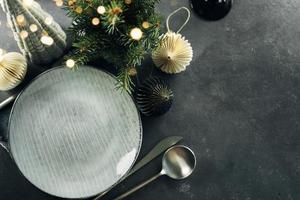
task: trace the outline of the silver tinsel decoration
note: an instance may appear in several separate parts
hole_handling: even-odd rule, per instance
[[[21,51],[26,58],[32,63],[37,65],[41,65],[48,64],[52,62],[62,56],[66,47],[66,34],[58,24],[54,21],[50,15],[41,8],[39,4],[32,0],[0,0],[0,3],[4,11],[7,15],[7,19],[10,26],[13,32],[15,40],[16,40]]]

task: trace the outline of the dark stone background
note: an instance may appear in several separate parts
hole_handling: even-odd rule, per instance
[[[206,21],[193,14],[190,22],[182,32],[191,43],[194,49],[194,60],[185,73],[173,76],[163,75],[172,87],[176,96],[173,107],[166,115],[155,118],[143,118],[144,138],[141,155],[143,155],[165,136],[178,135],[184,136],[184,144],[189,145],[196,153],[198,160],[197,169],[191,177],[182,181],[174,181],[164,177],[128,198],[134,200],[140,199],[147,200],[160,199],[171,200],[175,199],[182,200],[300,200],[300,125],[299,121],[300,69],[300,0],[235,0],[232,11],[225,19],[215,22]],[[4,150],[0,150],[0,200],[52,200],[57,199],[41,192],[25,180],[18,172],[16,167]],[[109,199],[159,171],[160,167],[160,158],[123,183],[106,198]],[[17,47],[5,25],[5,18],[1,11],[0,47],[15,52]],[[55,7],[53,2],[48,0],[40,0],[41,4],[59,22],[66,28],[68,23],[62,11]],[[164,15],[183,5],[188,6],[188,0],[163,0],[159,8]],[[6,134],[10,108],[0,111],[0,134]],[[176,16],[174,27],[184,21],[184,13]],[[4,99],[8,94],[1,92],[0,98]],[[146,61],[145,66],[152,65]]]

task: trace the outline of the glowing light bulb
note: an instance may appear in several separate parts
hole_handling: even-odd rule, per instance
[[[29,35],[27,31],[24,30],[20,32],[20,35],[22,39],[26,39],[28,36]]]
[[[51,46],[54,42],[53,38],[49,36],[47,36],[45,35],[41,37],[41,42],[46,45]]]
[[[31,6],[32,5],[34,1],[32,0],[23,0],[23,4],[26,6]]]
[[[25,25],[25,19],[24,15],[18,15],[16,18],[16,20],[19,26],[21,26]]]
[[[49,16],[50,17],[46,17],[45,19],[45,23],[48,25],[51,25],[53,21],[53,18]]]
[[[143,34],[143,33],[140,28],[133,28],[130,33],[131,38],[134,40],[140,40],[142,38]]]
[[[92,24],[96,26],[100,24],[100,19],[96,17],[92,19]]]
[[[31,24],[29,28],[32,33],[33,31],[33,33],[37,31],[38,30],[38,26],[35,24]]]
[[[19,15],[17,17],[16,16],[17,22],[21,23],[25,21],[25,19],[24,15]]]
[[[56,0],[55,4],[56,2],[56,6],[60,7],[63,6],[63,0]]]
[[[73,68],[75,65],[76,64],[74,60],[72,59],[68,59],[66,62],[66,66],[69,68]]]
[[[106,10],[104,6],[100,6],[97,8],[97,12],[100,14],[104,14],[106,11]]]

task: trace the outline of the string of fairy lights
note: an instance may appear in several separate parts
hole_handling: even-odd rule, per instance
[[[138,41],[139,40],[143,37],[143,33],[141,29],[137,27],[130,29],[130,37],[134,40]],[[76,6],[76,0],[69,0],[67,3],[73,10],[79,14],[81,14],[82,13],[84,9],[82,7],[78,6]],[[103,5],[99,5],[96,10],[99,15],[103,15],[106,13],[106,9]],[[91,21],[92,25],[97,26],[99,26],[101,23],[100,17],[96,17],[98,16],[94,17],[93,17]],[[66,66],[70,68],[73,68],[76,64],[76,62],[72,59],[68,59],[66,62]],[[150,23],[146,21],[142,23],[142,27],[145,29],[147,29],[150,27]],[[62,0],[54,0],[57,6],[59,6],[63,5],[63,4]],[[124,3],[129,5],[130,4],[132,3],[132,0],[124,0]],[[122,12],[117,10],[114,10],[115,13],[120,12]]]
[[[130,35],[133,40],[139,40],[142,38],[143,34],[142,30],[140,28],[136,27],[137,28],[133,28],[130,32]],[[68,2],[68,6],[73,7],[74,11],[80,14],[83,12],[83,8],[79,6],[75,6],[76,4],[76,0],[69,0]],[[101,5],[97,7],[97,13],[101,15],[105,14],[106,12],[106,8],[103,6]],[[94,17],[91,22],[94,26],[98,26],[100,23],[100,18],[98,17]],[[150,26],[149,22],[143,22],[142,25],[142,27],[146,29],[150,27]],[[53,0],[55,1],[57,6],[61,6],[62,2],[63,4],[62,0]],[[132,2],[132,0],[125,0],[123,1],[127,4],[131,4]],[[118,12],[116,9],[114,12]]]
[[[26,39],[29,35],[31,33],[29,32],[34,33],[38,31],[38,25],[34,24],[29,24],[29,30],[22,29],[27,26],[27,22],[26,19],[23,14],[19,15],[16,18],[17,23],[22,30],[21,30],[19,34],[22,39]],[[43,31],[41,35],[40,41],[45,45],[50,46],[54,43],[54,42],[53,38],[49,36],[47,32]],[[51,16],[47,16],[44,20],[44,22],[46,25],[50,25],[53,23],[53,19]],[[23,5],[26,7],[32,6],[34,2],[34,0],[23,0]]]
[[[28,24],[27,20],[23,14],[19,14],[21,15],[16,16],[16,21],[21,30],[19,33],[20,37],[25,40],[25,39],[29,37],[31,33],[35,33],[39,30],[39,26],[36,24]],[[54,40],[53,39],[46,31],[42,31],[40,38],[41,43],[47,46],[50,46],[54,44]],[[137,41],[141,39],[143,37],[143,33],[141,29],[137,27],[131,29],[129,34],[132,39]],[[74,6],[74,11],[80,14],[81,13],[83,12],[83,8],[79,6],[75,6],[76,4],[76,0],[70,0],[66,3],[71,7]],[[23,5],[26,7],[32,6],[36,2],[33,0],[22,0]],[[103,6],[101,5],[97,7],[97,13],[101,15],[105,14],[107,9]],[[96,17],[92,18],[91,23],[95,26],[101,25],[101,21],[99,17]],[[70,68],[73,68],[76,64],[76,62],[72,59],[70,59],[66,61],[66,66]],[[44,20],[45,25],[50,25],[54,22],[52,16],[47,16]],[[57,7],[62,7],[64,4],[64,0],[53,0],[53,1]],[[145,29],[149,28],[150,26],[149,22],[143,22],[141,26]],[[127,4],[131,4],[133,0],[125,0],[123,1]],[[6,51],[2,49],[0,49],[0,56],[4,54]],[[10,27],[9,23],[7,26]],[[27,29],[28,26],[28,31]]]

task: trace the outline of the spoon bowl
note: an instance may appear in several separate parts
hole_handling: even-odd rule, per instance
[[[165,152],[162,163],[163,168],[162,173],[170,177],[170,178],[180,180],[186,178],[191,175],[195,168],[196,164],[196,157],[193,151],[189,148],[185,146],[179,145],[180,146],[175,146],[171,148],[167,151]]]

